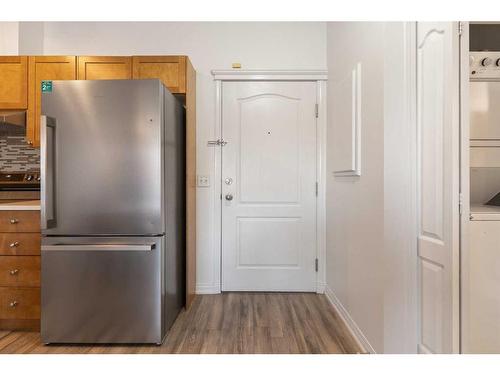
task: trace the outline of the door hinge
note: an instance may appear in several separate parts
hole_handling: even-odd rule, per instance
[[[463,195],[461,192],[459,195],[459,215],[462,215],[463,211]]]
[[[224,146],[228,143],[222,139],[218,139],[214,141],[208,141],[207,144],[209,146]]]
[[[315,271],[318,272],[319,268],[319,261],[317,257],[315,260]]]
[[[319,116],[319,105],[317,104],[315,104],[315,117],[318,118]]]
[[[463,24],[462,22],[458,22],[458,32],[459,36],[461,36],[463,32]]]
[[[317,181],[315,184],[315,195],[318,196],[319,189],[319,185]]]

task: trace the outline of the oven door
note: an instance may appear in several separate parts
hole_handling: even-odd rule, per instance
[[[500,104],[500,81],[474,81],[470,83],[470,137],[471,141],[481,141],[496,142],[500,141]]]

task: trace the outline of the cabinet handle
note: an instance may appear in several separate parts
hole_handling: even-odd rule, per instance
[[[11,218],[10,220],[10,224],[16,224],[20,221],[16,218]]]
[[[14,248],[19,246],[19,242],[17,241],[10,243],[9,246],[10,248]]]
[[[19,270],[17,269],[12,269],[14,270],[10,270],[10,275],[14,275],[13,276],[18,274],[19,272]]]
[[[9,302],[11,303],[9,304],[11,308],[15,308],[18,304],[18,302],[16,301],[11,301],[13,302]]]

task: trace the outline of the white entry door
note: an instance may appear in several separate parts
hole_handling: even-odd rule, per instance
[[[222,149],[222,291],[316,291],[315,261],[316,255],[316,82],[223,82],[222,89],[222,136],[227,143]]]
[[[459,258],[459,67],[459,43],[458,24],[454,22],[444,22],[430,23],[417,23],[417,112],[418,126],[419,222],[418,245],[420,284],[420,323],[419,352],[426,353],[449,353],[458,352],[459,336],[458,266]]]

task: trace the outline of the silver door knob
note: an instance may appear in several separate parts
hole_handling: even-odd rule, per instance
[[[225,197],[226,200],[231,201],[233,199],[233,195],[231,194],[227,194]]]
[[[9,246],[10,248],[14,248],[19,246],[19,242],[17,241],[14,242],[9,244]]]
[[[17,301],[13,301],[9,303],[10,307],[15,308],[18,304],[18,302]]]
[[[19,270],[17,269],[12,269],[14,270],[10,270],[10,275],[14,275],[13,276],[19,273]]]

